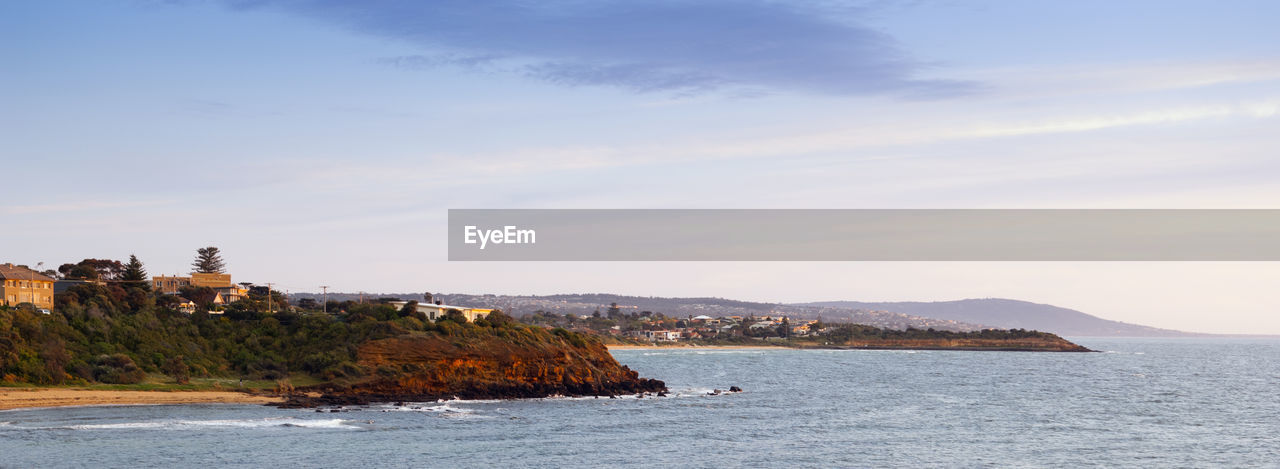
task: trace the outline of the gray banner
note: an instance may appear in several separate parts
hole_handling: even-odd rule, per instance
[[[709,209],[450,209],[449,214],[449,261],[1273,261],[1280,260],[1280,210],[1190,210],[892,209],[765,209],[731,210]]]

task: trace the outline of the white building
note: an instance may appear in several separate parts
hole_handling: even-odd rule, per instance
[[[429,320],[436,320],[446,315],[449,310],[457,310],[463,314],[468,322],[473,322],[477,319],[486,317],[494,310],[486,309],[472,308],[439,304],[423,303],[418,303],[416,306],[417,311],[424,314]],[[406,301],[394,301],[389,303],[398,308],[402,308],[410,302]]]

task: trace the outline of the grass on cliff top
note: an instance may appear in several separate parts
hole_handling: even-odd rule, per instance
[[[147,375],[143,382],[134,384],[115,384],[91,382],[77,383],[66,383],[58,385],[44,385],[28,383],[12,383],[0,382],[0,388],[48,388],[127,391],[161,391],[166,392],[201,391],[267,392],[276,390],[283,382],[294,387],[310,386],[322,384],[326,381],[301,373],[292,374],[289,378],[280,380],[220,378],[214,377],[191,378],[187,384],[179,384],[167,375],[151,373]]]

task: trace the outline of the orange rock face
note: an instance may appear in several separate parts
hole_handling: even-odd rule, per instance
[[[575,345],[558,337],[524,340],[485,336],[458,340],[438,335],[414,335],[383,339],[365,343],[359,349],[359,364],[373,373],[373,378],[352,386],[341,394],[365,397],[374,400],[420,400],[440,398],[517,398],[559,395],[609,395],[665,391],[665,385],[661,381],[640,378],[636,372],[618,363],[600,343],[593,341]]]

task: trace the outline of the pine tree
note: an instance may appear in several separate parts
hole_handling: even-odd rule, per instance
[[[131,254],[129,261],[125,266],[120,278],[126,288],[140,288],[146,290],[150,290],[150,284],[147,277],[148,277],[143,264],[136,256]]]
[[[224,273],[225,265],[221,258],[219,248],[210,246],[210,247],[201,248],[197,250],[197,256],[195,261],[192,265],[196,273]]]

